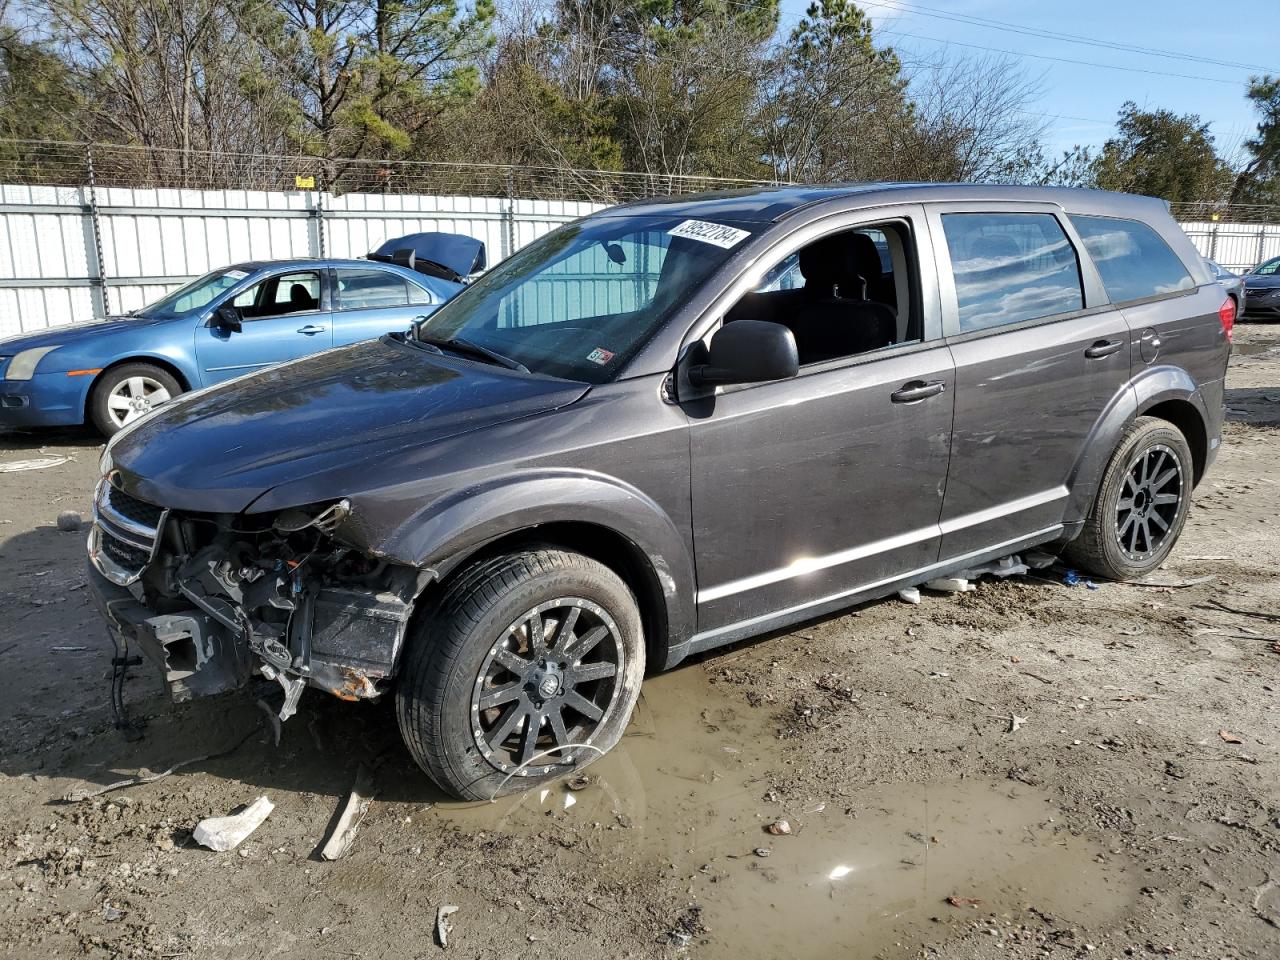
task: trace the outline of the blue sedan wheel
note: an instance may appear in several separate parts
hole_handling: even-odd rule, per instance
[[[106,371],[95,386],[91,402],[91,412],[94,423],[104,435],[110,436],[165,402],[183,392],[181,387],[170,373],[151,364],[135,363],[120,366]]]

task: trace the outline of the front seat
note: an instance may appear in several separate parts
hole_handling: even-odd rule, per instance
[[[289,297],[291,312],[313,311],[318,307],[316,302],[305,285],[301,283],[293,283],[290,288]]]
[[[802,365],[882,348],[896,342],[897,322],[895,311],[886,304],[867,299],[867,272],[866,243],[875,255],[875,265],[879,277],[879,258],[872,241],[865,234],[843,233],[824,238],[802,249],[799,254],[799,268],[805,279],[805,302],[799,306],[799,314],[788,323],[795,335]]]

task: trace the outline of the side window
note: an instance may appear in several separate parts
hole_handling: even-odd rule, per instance
[[[407,281],[390,271],[374,270],[347,269],[336,269],[338,309],[345,310],[404,306],[410,302]]]
[[[960,333],[981,330],[1083,309],[1084,305],[1079,260],[1075,251],[1055,216],[1045,213],[962,213],[941,215],[954,278]]]
[[[427,304],[432,302],[431,296],[425,289],[410,281],[407,284],[410,304]]]
[[[1081,215],[1070,217],[1097,268],[1108,295],[1113,303],[1121,303],[1193,288],[1195,284],[1186,267],[1154,229],[1139,221]]]
[[[744,319],[762,320],[786,325],[795,335],[801,366],[823,363],[921,339],[922,322],[910,227],[904,220],[830,233],[778,261],[765,273],[756,289],[742,297],[725,316],[725,324]]]
[[[320,308],[320,274],[316,271],[298,271],[267,278],[237,295],[233,302],[245,319],[256,319],[302,312],[314,312]]]

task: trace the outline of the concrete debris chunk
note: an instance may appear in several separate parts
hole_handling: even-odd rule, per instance
[[[958,577],[945,577],[931,580],[924,584],[925,588],[933,591],[954,593],[974,591],[977,587],[966,579]]]
[[[908,604],[919,604],[921,601],[921,595],[918,587],[911,587],[902,589],[898,593],[899,599]]]
[[[448,947],[448,938],[453,926],[449,917],[460,909],[454,905],[443,905],[438,908],[436,922],[436,936],[440,947],[444,949]]]
[[[328,841],[324,845],[320,852],[322,859],[332,861],[340,859],[348,853],[355,840],[361,823],[374,797],[374,785],[372,775],[367,767],[361,763],[357,770],[351,790],[348,795],[341,814]]]
[[[207,818],[198,823],[192,835],[196,842],[210,849],[221,852],[234,849],[260,826],[274,809],[274,805],[265,795],[260,797],[238,814],[222,817]]]

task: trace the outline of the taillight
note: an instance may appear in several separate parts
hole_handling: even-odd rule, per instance
[[[1219,309],[1218,314],[1223,331],[1228,341],[1232,341],[1236,310],[1235,301],[1229,296]]]

